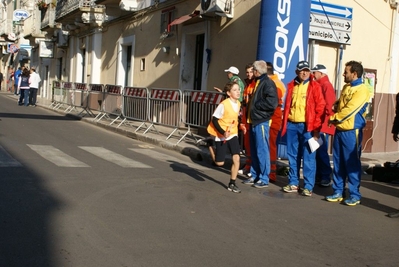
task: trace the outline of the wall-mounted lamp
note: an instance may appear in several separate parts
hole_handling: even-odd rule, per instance
[[[164,46],[163,48],[162,46],[162,51],[165,53],[169,54],[170,50],[170,47],[168,46]]]

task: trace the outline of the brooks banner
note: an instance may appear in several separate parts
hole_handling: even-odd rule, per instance
[[[278,72],[281,80],[286,84],[295,77],[295,71],[296,65],[299,61],[307,59],[307,51],[309,31],[311,0],[261,0],[261,9],[259,29],[257,57],[258,60],[263,60],[272,62],[276,72]]]

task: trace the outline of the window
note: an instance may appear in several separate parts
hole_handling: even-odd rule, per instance
[[[145,65],[145,58],[142,58],[140,61],[140,71],[145,71],[146,66]]]
[[[171,26],[170,28],[169,24],[175,19],[175,15],[176,11],[175,7],[170,7],[170,8],[163,10],[162,9],[161,18],[161,26],[160,33],[169,32],[175,31],[175,27],[177,26]]]

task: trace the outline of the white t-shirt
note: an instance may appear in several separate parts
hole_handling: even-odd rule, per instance
[[[217,108],[215,110],[213,114],[213,116],[219,119],[223,117],[224,111],[224,106],[223,104],[219,104]],[[239,113],[239,111],[238,100],[237,102],[233,102],[230,98],[229,100],[232,106],[234,111],[238,113]],[[234,135],[230,135],[227,139],[223,137],[219,138],[220,137],[215,137],[215,141],[224,141],[225,139],[228,140],[232,139],[235,136],[237,136],[237,134],[232,134]]]

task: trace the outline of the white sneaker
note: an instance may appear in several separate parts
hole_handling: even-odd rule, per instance
[[[248,172],[246,169],[240,169],[242,170],[238,170],[238,174],[242,175],[246,175],[247,177],[251,178],[252,176],[249,170]]]

